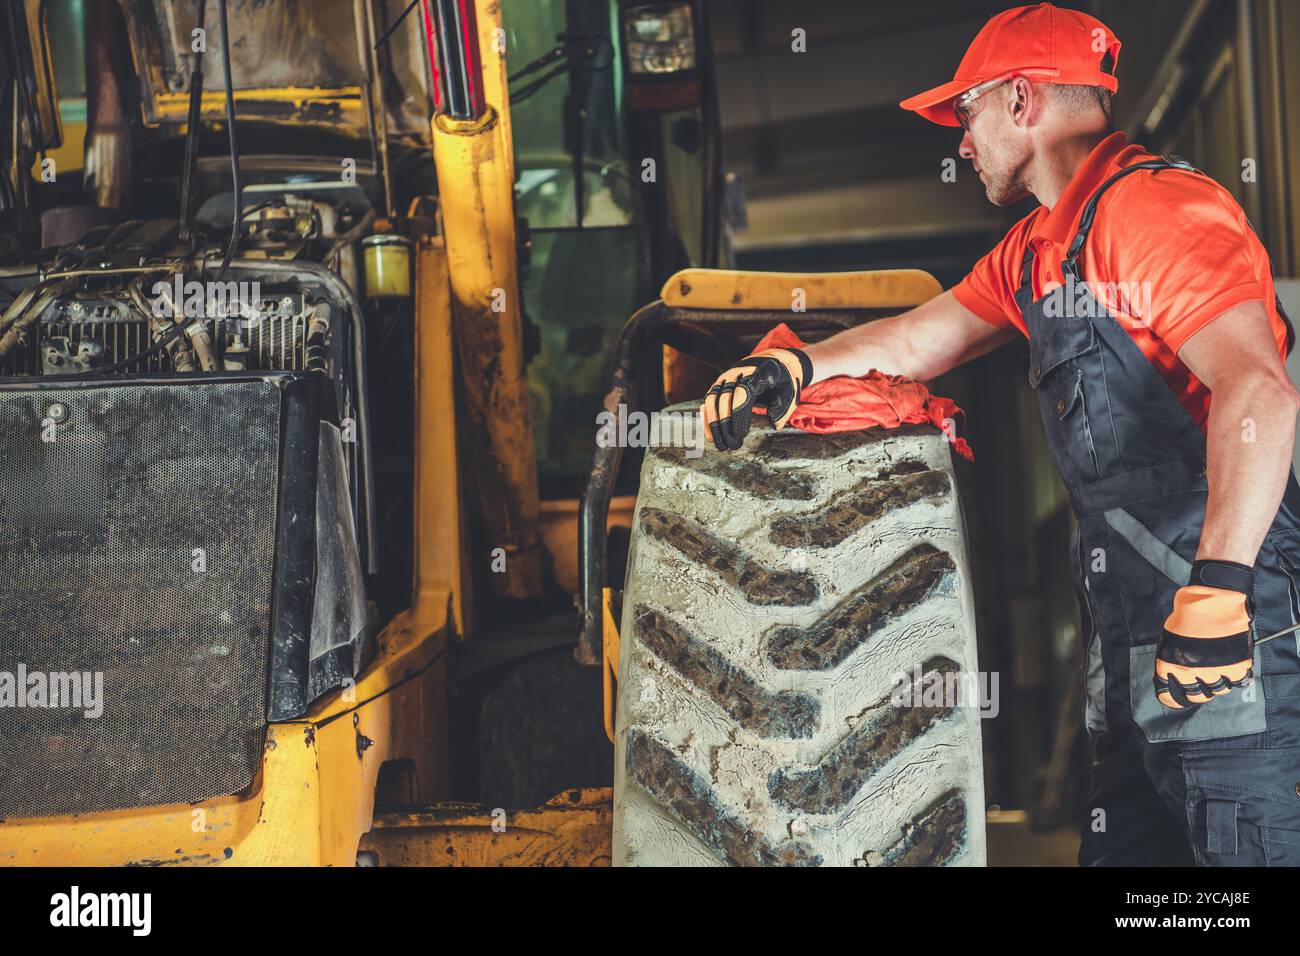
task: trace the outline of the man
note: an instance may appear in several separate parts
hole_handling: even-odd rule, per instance
[[[1300,492],[1289,468],[1299,399],[1283,368],[1291,329],[1276,300],[1268,257],[1230,193],[1186,164],[1153,156],[1110,129],[1119,41],[1098,19],[1044,4],[999,13],[978,34],[950,82],[901,103],[929,121],[963,129],[959,154],[972,163],[992,203],[1005,206],[1032,194],[1040,203],[956,287],[912,311],[845,331],[803,350],[777,349],[751,356],[716,380],[701,411],[718,449],[739,448],[757,403],[783,428],[806,385],[818,379],[878,370],[927,381],[1024,333],[1030,342],[1029,378],[1078,524],[1071,555],[1086,626],[1086,721],[1096,752],[1092,793],[1079,857],[1082,864],[1199,865],[1300,864],[1300,658],[1293,636],[1255,646],[1254,639],[1293,624],[1300,612]]]

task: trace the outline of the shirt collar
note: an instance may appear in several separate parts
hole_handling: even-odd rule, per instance
[[[1032,236],[1062,246],[1070,236],[1086,202],[1108,176],[1122,151],[1130,145],[1124,133],[1118,131],[1101,140],[1080,165],[1052,208],[1037,218]]]

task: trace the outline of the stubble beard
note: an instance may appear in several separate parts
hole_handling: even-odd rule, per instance
[[[987,176],[986,195],[989,201],[996,206],[1007,206],[1015,204],[1029,195],[1030,191],[1027,185],[1019,174],[997,177]]]
[[[984,153],[988,161],[984,166],[986,196],[991,203],[997,206],[1008,206],[1020,201],[1031,193],[1025,176],[1029,158],[1017,150],[995,141]]]

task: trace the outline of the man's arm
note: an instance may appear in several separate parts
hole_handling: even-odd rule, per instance
[[[1264,303],[1252,301],[1233,307],[1190,337],[1178,353],[1180,359],[1212,392],[1207,430],[1209,495],[1197,557],[1252,565],[1281,501],[1290,467],[1300,398],[1284,370]]]
[[[997,327],[979,318],[947,291],[939,296],[907,312],[848,329],[805,349],[771,349],[751,355],[719,376],[710,389],[700,409],[706,432],[720,451],[739,449],[748,431],[754,405],[764,406],[777,429],[783,428],[797,405],[802,388],[813,381],[844,375],[859,377],[874,369],[890,374],[900,374],[924,382],[1009,340],[1015,329]]]
[[[1283,367],[1264,304],[1257,300],[1234,306],[1193,334],[1179,350],[1179,358],[1212,391],[1207,432],[1208,499],[1198,549],[1188,585],[1177,590],[1157,648],[1153,676],[1156,698],[1167,708],[1182,709],[1203,704],[1249,682],[1253,673],[1251,606],[1254,562],[1281,501],[1291,464],[1296,418],[1300,400]]]
[[[902,375],[917,381],[929,381],[965,362],[977,357],[1010,340],[1016,334],[1014,328],[994,326],[963,306],[949,290],[906,312],[848,329],[805,349],[813,367],[813,381],[843,375],[859,377],[874,369],[884,373]]]

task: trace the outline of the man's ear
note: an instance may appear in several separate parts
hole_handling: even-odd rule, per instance
[[[1032,84],[1026,77],[1018,76],[1012,79],[1008,86],[1008,97],[1007,106],[1011,120],[1018,126],[1026,126],[1035,108],[1037,92]]]

